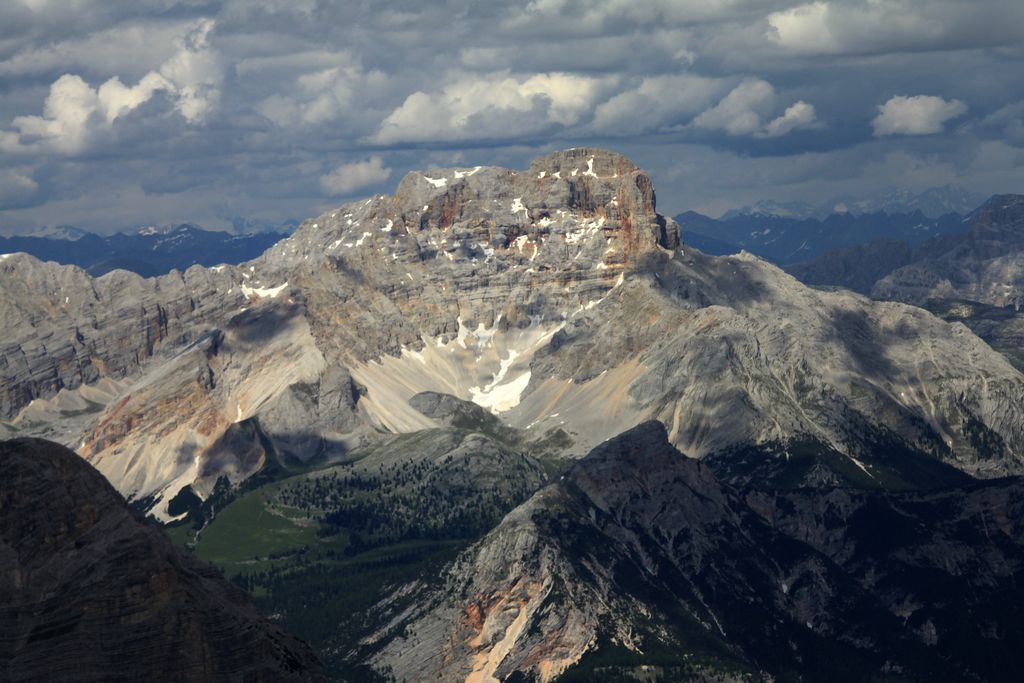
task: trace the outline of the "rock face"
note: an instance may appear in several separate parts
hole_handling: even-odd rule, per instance
[[[409,403],[415,395],[428,391],[475,403],[536,440],[562,429],[575,455],[649,418],[667,425],[673,445],[697,458],[745,445],[811,435],[874,478],[876,445],[891,442],[979,477],[1019,473],[1024,462],[1024,423],[1017,409],[1024,397],[1024,376],[962,326],[948,325],[911,306],[875,303],[847,292],[813,291],[768,263],[747,254],[716,258],[682,246],[674,223],[657,213],[651,178],[622,156],[601,150],[577,148],[538,159],[525,172],[492,167],[439,169],[406,175],[394,196],[376,196],[328,211],[249,263],[143,280],[118,271],[91,281],[83,272],[14,255],[0,261],[0,315],[17,333],[0,348],[0,400],[11,434],[48,434],[76,448],[129,497],[152,500],[154,515],[167,519],[166,503],[187,485],[204,497],[222,475],[237,483],[274,460],[332,458],[383,434],[437,427],[446,421]],[[81,382],[111,382],[101,401],[85,401]]]
[[[238,288],[233,293],[227,273],[198,267],[147,280],[126,271],[115,271],[94,280],[81,268],[41,262],[24,253],[0,255],[0,318],[4,323],[5,334],[0,342],[0,416],[11,417],[35,398],[48,398],[62,389],[73,389],[105,377],[117,379],[137,374],[145,362],[166,348],[180,346],[198,338],[206,326],[245,299]]]
[[[876,282],[893,271],[914,261],[914,250],[907,242],[891,239],[880,239],[863,244],[832,250],[807,261],[786,266],[785,270],[805,284],[843,287],[868,296]]]
[[[970,230],[960,239],[953,241],[941,253],[932,253],[881,278],[871,290],[872,296],[921,304],[931,299],[963,299],[999,306],[1011,306],[1019,310],[1024,302],[1024,195],[995,195],[971,216]]]
[[[323,680],[311,651],[259,615],[246,595],[223,580],[216,571],[177,550],[161,531],[148,526],[133,514],[107,481],[74,453],[54,443],[34,438],[0,442],[0,627],[0,678],[7,681],[150,680],[240,681]]]
[[[718,482],[708,468],[673,449],[661,424],[648,422],[596,448],[555,483],[537,493],[450,567],[444,588],[421,598],[421,606],[376,635],[382,648],[374,661],[402,680],[551,680],[566,671],[584,680],[598,680],[601,668],[659,662],[668,678],[694,672],[689,662],[702,662],[705,671],[864,680],[887,674],[927,680],[1011,680],[1019,669],[1024,636],[1012,612],[1024,596],[1013,577],[1024,561],[1021,480],[1009,480],[933,495],[805,491],[788,494],[743,493]]]

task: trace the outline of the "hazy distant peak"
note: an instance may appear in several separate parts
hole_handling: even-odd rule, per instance
[[[955,185],[947,185],[916,192],[905,189],[893,189],[870,195],[845,195],[834,197],[817,205],[799,201],[785,202],[765,199],[744,207],[727,211],[722,217],[722,221],[741,216],[804,219],[814,218],[821,219],[833,214],[846,214],[863,215],[883,212],[889,214],[911,214],[919,210],[925,217],[935,218],[952,213],[967,214],[981,204],[985,199],[984,195],[970,191]]]
[[[69,225],[59,225],[52,227],[48,226],[37,229],[31,232],[28,236],[72,241],[76,241],[90,233]]]

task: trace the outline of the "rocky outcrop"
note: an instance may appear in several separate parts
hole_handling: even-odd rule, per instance
[[[881,239],[866,243],[830,251],[807,261],[786,266],[785,270],[801,281],[809,285],[832,286],[842,287],[868,296],[876,282],[895,270],[912,262],[914,249],[907,242],[891,239]]]
[[[54,443],[33,439],[16,439],[0,443],[0,625],[0,678],[6,681],[140,681],[292,681],[323,680],[311,650],[259,615],[245,594],[226,582],[213,567],[201,563],[174,547],[164,534],[136,517],[108,482],[76,454]]]
[[[95,280],[78,267],[39,261],[25,253],[0,255],[0,317],[5,331],[0,343],[0,417],[10,417],[34,399],[51,397],[62,389],[71,389],[105,378],[119,379],[137,374],[145,363],[164,351],[180,347],[198,338],[203,332],[245,298],[223,270],[194,267],[182,273],[176,271],[158,278],[146,279],[125,271],[114,271]]]
[[[676,224],[658,214],[651,179],[623,156],[593,148],[551,153],[522,171],[490,167],[437,169],[407,174],[393,196],[375,196],[325,212],[248,264],[140,280],[118,272],[91,281],[80,272],[13,256],[0,263],[12,283],[25,273],[46,273],[36,288],[48,295],[4,298],[19,339],[2,354],[0,378],[10,412],[23,406],[8,428],[23,434],[49,433],[81,451],[129,497],[154,501],[154,513],[166,520],[166,502],[186,486],[204,496],[222,475],[238,483],[271,461],[334,457],[381,436],[435,427],[441,422],[409,404],[412,397],[427,391],[471,401],[535,440],[563,431],[574,456],[646,419],[664,422],[675,446],[695,457],[808,434],[879,481],[871,456],[882,439],[980,477],[1017,473],[1024,467],[1024,422],[1016,410],[1024,398],[1024,377],[964,327],[946,324],[915,308],[807,288],[777,268],[748,254],[713,258],[680,244]],[[50,419],[66,410],[22,404],[99,376],[122,388],[72,421]],[[140,330],[139,306],[167,321],[150,345]]]
[[[381,649],[374,661],[402,680],[552,680],[566,671],[586,680],[601,680],[599,673],[655,665],[669,678],[693,672],[693,662],[721,675],[867,679],[887,675],[934,680],[1011,680],[1020,667],[1023,635],[1013,614],[1024,598],[1013,577],[1024,561],[1019,479],[937,494],[849,493],[744,494],[718,482],[707,467],[673,450],[660,423],[645,423],[595,449],[555,483],[537,493],[448,569],[446,586],[419,599],[420,608],[401,616],[375,636]],[[968,629],[957,623],[956,614],[970,615]]]
[[[1024,195],[995,195],[970,216],[970,230],[961,238],[953,241],[941,252],[924,255],[913,263],[897,269],[879,280],[871,289],[872,297],[922,304],[934,299],[963,299],[998,306],[1012,306],[1018,310],[1024,305]]]

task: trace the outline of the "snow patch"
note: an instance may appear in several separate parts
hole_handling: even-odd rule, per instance
[[[593,156],[588,159],[587,166],[587,170],[583,172],[583,176],[589,176],[597,178],[598,176],[593,170],[594,160]]]
[[[361,237],[354,243],[356,247],[357,247],[361,246],[366,238],[371,236],[371,232],[363,232]]]
[[[389,232],[392,230],[393,224],[393,220],[389,219],[386,225],[382,228],[381,229],[382,232]]]
[[[478,172],[483,166],[475,166],[472,170],[466,171],[455,170],[454,175],[457,180],[458,179],[471,176]]]
[[[413,351],[409,349],[403,345],[400,350],[402,357],[410,357],[418,361],[423,364],[426,364],[426,359],[425,359],[422,351]]]
[[[428,176],[424,175],[425,180],[436,188],[441,188],[446,187],[447,183],[447,178],[432,178]]]
[[[243,294],[248,297],[255,296],[261,298],[275,298],[288,287],[288,281],[279,286],[272,288],[251,288],[243,284],[241,287]]]
[[[524,373],[504,384],[493,386],[488,389],[482,390],[478,387],[473,387],[469,389],[473,402],[495,413],[505,412],[519,405],[522,394],[528,385],[531,378],[531,371],[527,369]]]

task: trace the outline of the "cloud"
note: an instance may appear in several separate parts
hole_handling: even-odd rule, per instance
[[[695,127],[710,130],[721,130],[732,136],[751,136],[761,138],[780,137],[800,128],[808,128],[816,123],[816,114],[814,106],[800,100],[785,110],[782,115],[765,123],[765,119],[773,109],[777,98],[774,89],[770,83],[760,79],[746,79],[729,92],[719,103],[697,116],[692,123]]]
[[[321,176],[319,180],[321,189],[327,194],[333,196],[343,196],[348,195],[355,191],[387,180],[391,174],[391,168],[385,167],[381,156],[375,155],[366,160],[339,165],[327,174]]]
[[[336,65],[303,73],[294,78],[294,86],[283,92],[276,92],[259,103],[256,108],[258,112],[279,127],[312,126],[333,122],[343,118],[349,123],[365,118],[365,114],[374,114],[373,105],[387,86],[388,78],[384,73],[374,70],[368,72],[355,62],[350,54],[342,53],[333,56]],[[379,118],[372,122],[379,123]]]
[[[922,95],[918,96],[894,96],[878,108],[879,113],[872,121],[875,137],[895,135],[928,135],[942,132],[946,121],[956,118],[967,112],[967,105],[956,99],[948,101],[936,96]]]
[[[803,5],[768,15],[767,22],[773,31],[768,37],[781,46],[798,52],[817,53],[828,53],[838,51],[839,41],[832,33],[829,24],[830,6],[825,2],[816,2]]]
[[[0,169],[0,208],[9,208],[30,205],[39,189],[38,183],[27,173],[17,169]]]
[[[647,0],[640,2],[629,0],[532,0],[524,6],[514,4],[507,12],[503,22],[505,28],[515,31],[540,31],[544,33],[559,31],[577,35],[601,35],[617,28],[630,27],[643,28],[666,25],[688,25],[730,17],[743,8],[744,0]]]
[[[97,134],[111,130],[116,120],[147,102],[158,92],[167,92],[174,102],[176,110],[189,122],[196,123],[203,119],[215,105],[219,95],[218,87],[223,77],[217,54],[209,48],[209,34],[213,27],[213,21],[203,20],[194,25],[179,43],[179,50],[156,71],[148,72],[135,86],[127,86],[115,75],[95,89],[77,74],[64,74],[51,84],[41,115],[18,116],[13,119],[12,126],[17,131],[18,145],[10,145],[11,133],[7,133],[5,148],[24,152],[52,151],[68,155],[77,155],[87,150]]]
[[[187,19],[156,23],[129,21],[89,34],[78,34],[37,45],[28,45],[0,59],[0,78],[7,76],[25,77],[38,75],[44,77],[55,72],[73,72],[95,74],[121,73],[124,78],[129,73],[138,76],[156,69],[179,49],[181,36],[195,23]]]
[[[718,104],[699,115],[693,122],[697,127],[712,130],[722,130],[733,136],[753,134],[761,129],[763,116],[771,107],[775,98],[774,90],[770,84],[760,79],[749,79],[742,82],[726,95]]]
[[[158,69],[160,74],[174,84],[174,94],[178,110],[184,118],[190,122],[200,121],[208,115],[219,101],[224,69],[218,52],[210,47],[210,35],[216,23],[211,19],[202,19],[180,41],[180,49]]]
[[[981,8],[972,3],[949,0],[929,0],[925,3],[909,0],[817,0],[813,2],[769,13],[766,19],[766,36],[770,42],[788,52],[804,55],[872,54],[942,49],[974,49],[1014,43],[1024,38],[1024,4],[1008,0],[993,0]]]
[[[1013,103],[1005,105],[986,117],[981,123],[983,127],[993,130],[999,137],[1012,144],[1020,146],[1024,144],[1024,101],[1018,101]]]
[[[429,168],[461,155],[460,165],[497,164],[523,168],[535,155],[574,145],[612,146],[650,169],[667,208],[686,208],[711,199],[725,207],[767,197],[782,200],[840,194],[931,179],[886,162],[863,174],[847,172],[903,151],[928,164],[943,163],[945,182],[1011,185],[1021,174],[1004,170],[1024,145],[1021,93],[1024,89],[1024,4],[1018,0],[636,0],[528,0],[522,3],[410,2],[372,3],[307,0],[30,0],[0,3],[0,168],[8,195],[32,196],[31,202],[0,209],[0,225],[86,221],[106,231],[134,221],[200,221],[213,214],[272,219],[302,218],[327,208],[331,194],[363,182],[334,168],[380,158],[381,191],[404,169]],[[933,135],[878,134],[870,124],[893,94],[937,94],[970,109],[963,117],[901,130],[938,129]],[[985,170],[968,164],[991,141]],[[829,135],[805,133],[828,125]]]
[[[761,135],[768,138],[779,137],[801,128],[809,128],[815,125],[817,121],[816,112],[814,106],[801,100],[788,107],[782,115],[769,122]]]
[[[504,139],[538,133],[578,123],[583,116],[591,112],[600,95],[610,82],[606,79],[563,73],[545,73],[526,77],[498,73],[483,77],[469,76],[456,79],[438,92],[430,93],[419,91],[412,94],[383,120],[373,140],[383,144],[410,142]]]
[[[27,141],[30,149],[36,140],[49,144],[54,150],[68,154],[74,154],[84,149],[88,141],[88,135],[96,120],[104,117],[96,115],[99,105],[98,93],[78,76],[66,74],[53,83],[44,105],[43,116],[23,116],[14,119],[13,126],[19,132],[19,142]]]
[[[596,107],[593,125],[596,130],[617,135],[628,135],[669,129],[688,122],[692,116],[706,109],[728,87],[723,80],[690,75],[658,76],[645,78],[635,87],[619,93]]]

